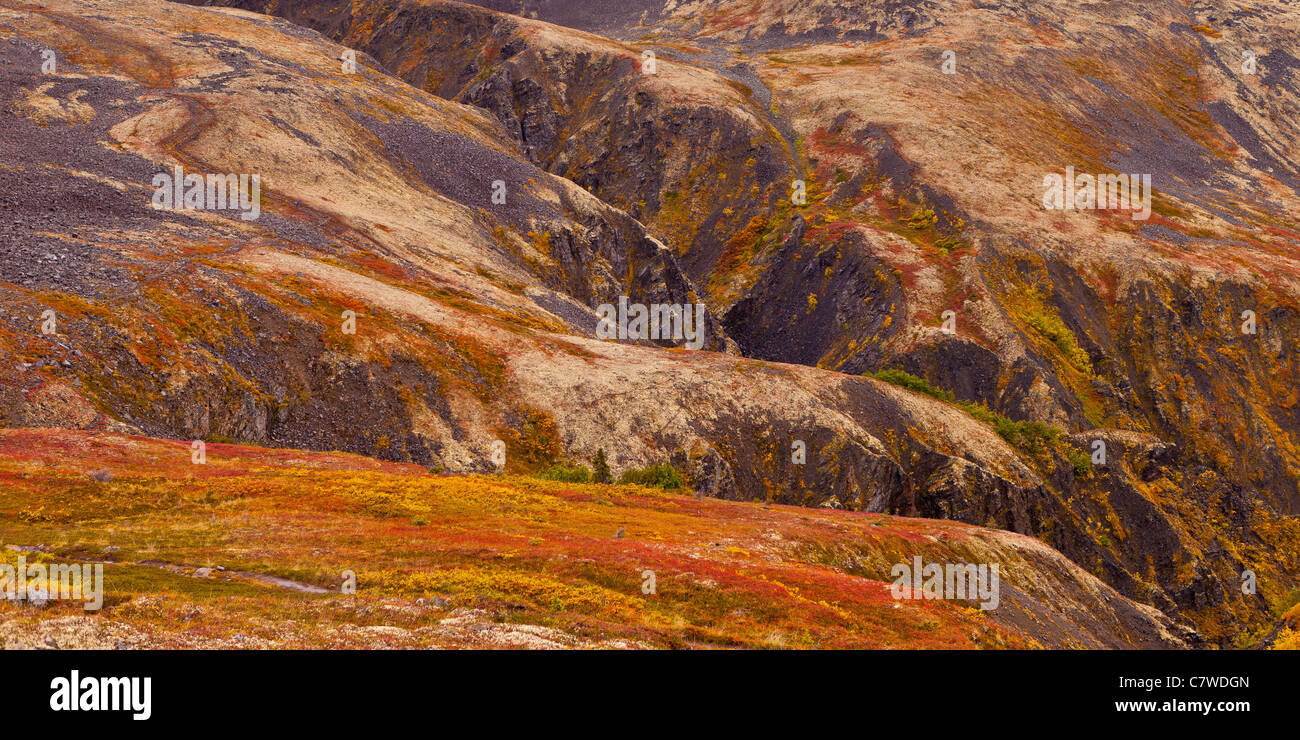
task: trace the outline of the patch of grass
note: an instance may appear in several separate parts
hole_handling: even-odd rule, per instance
[[[1054,344],[1074,367],[1084,372],[1091,374],[1093,369],[1088,355],[1078,344],[1073,334],[1056,315],[1045,313],[1035,313],[1027,316],[1028,324]]]
[[[1070,365],[1076,369],[1089,375],[1093,374],[1093,367],[1087,352],[1080,347],[1075,336],[1055,312],[1047,305],[1042,296],[1036,289],[1031,289],[1022,294],[1022,299],[1012,306],[1012,311],[1017,317],[1045,339],[1052,343]]]

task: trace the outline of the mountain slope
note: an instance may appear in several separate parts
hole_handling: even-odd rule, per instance
[[[1295,582],[1294,514],[1300,501],[1300,417],[1295,416],[1300,294],[1296,223],[1296,66],[1291,55],[1300,23],[1285,3],[1230,4],[1222,8],[1180,3],[751,2],[478,3],[527,18],[446,2],[304,3],[245,0],[231,4],[281,15],[365,51],[415,86],[492,111],[531,160],[636,215],[671,248],[745,356],[858,372],[903,369],[959,401],[982,404],[1014,421],[1051,424],[1068,432],[1076,458],[1103,440],[1114,463],[1064,477],[1064,448],[1039,476],[1059,505],[1028,523],[1001,512],[995,485],[878,498],[889,511],[951,517],[1033,531],[1128,594],[1191,617],[1226,645],[1242,619],[1256,625]],[[1070,167],[1082,173],[1145,173],[1153,183],[1149,219],[1120,210],[1044,210],[1042,178]],[[1263,568],[1281,578],[1262,598],[1239,593],[1242,573]],[[791,202],[795,179],[805,181],[807,203]],[[644,53],[656,53],[656,74],[643,74]],[[1255,315],[1255,334],[1242,333],[1246,310]],[[941,330],[945,310],[953,312],[954,333]]]

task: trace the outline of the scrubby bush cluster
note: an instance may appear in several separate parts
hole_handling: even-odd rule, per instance
[[[667,489],[681,489],[685,487],[681,475],[673,466],[666,464],[657,464],[644,468],[627,470],[619,478],[619,484],[628,484]]]
[[[569,466],[564,464],[554,464],[536,473],[536,477],[547,480],[575,483],[601,483],[608,484],[613,482],[612,475],[603,448],[598,450],[593,460],[593,469],[580,465]],[[668,464],[656,464],[644,468],[627,470],[618,479],[618,484],[628,484],[667,489],[681,489],[686,487],[679,470]]]
[[[951,391],[933,387],[926,379],[918,377],[899,369],[888,369],[866,374],[870,377],[908,389],[957,406],[976,419],[991,426],[1006,442],[1019,451],[1035,456],[1054,450],[1061,452],[1070,462],[1076,477],[1087,477],[1091,470],[1091,462],[1087,454],[1063,442],[1064,431],[1054,426],[1036,421],[1015,421],[990,409],[982,403],[958,400]]]

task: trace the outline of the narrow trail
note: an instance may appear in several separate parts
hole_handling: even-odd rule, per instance
[[[319,594],[334,593],[332,590],[316,585],[279,576],[248,571],[210,568],[208,575],[216,575],[227,576],[229,580],[245,579],[280,588],[305,593]],[[154,567],[174,573],[199,578],[208,577],[195,574],[205,568],[154,560],[143,560],[133,563],[118,561],[96,561],[108,564],[130,564]]]
[[[191,147],[218,119],[213,107],[199,94],[177,90],[178,76],[172,64],[148,46],[123,40],[106,32],[97,24],[38,6],[0,2],[0,6],[38,13],[69,29],[121,64],[118,71],[145,87],[156,90],[185,107],[188,116],[186,121],[157,143],[158,147],[189,173],[223,171],[227,168],[214,165],[189,153]],[[265,187],[265,182],[260,192],[261,210],[286,216],[295,221],[304,222],[317,231],[350,242],[357,248],[387,250],[372,237],[333,214],[319,211]],[[272,242],[276,237],[274,230],[264,227],[264,234],[241,239],[215,250],[172,259],[162,270],[139,278],[135,284],[104,292],[106,300],[120,300],[139,297],[143,288],[189,270],[196,262],[237,254],[261,238]]]

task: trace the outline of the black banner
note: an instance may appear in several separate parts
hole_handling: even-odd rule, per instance
[[[1170,728],[1292,720],[1295,715],[1294,659],[1280,652],[628,652],[247,652],[39,651],[0,653],[6,679],[7,727],[15,729],[30,721],[48,730],[73,725],[123,725],[128,730],[258,727],[272,729],[332,728],[382,719],[415,726],[469,719],[495,732],[512,725],[524,730],[561,711],[574,726],[604,717],[618,727],[691,716],[695,726],[725,729],[736,723],[779,721],[816,726],[835,716],[871,722],[888,716],[938,726],[996,729],[1021,720],[1040,730],[1070,726]]]

